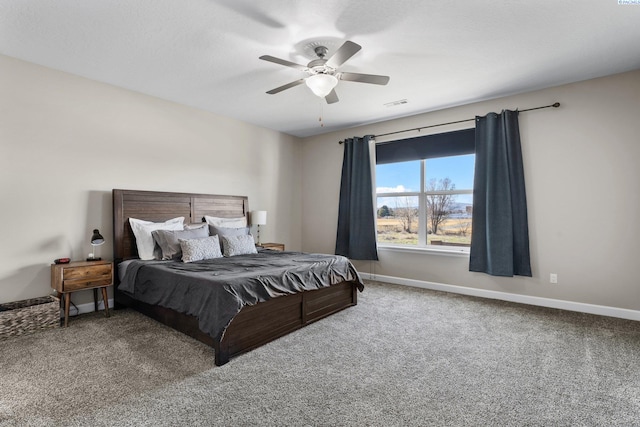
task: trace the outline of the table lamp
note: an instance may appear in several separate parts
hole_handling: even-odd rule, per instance
[[[92,252],[86,260],[89,261],[99,261],[102,259],[99,257],[95,257],[95,254],[96,246],[99,246],[105,243],[105,241],[104,237],[100,234],[98,229],[94,229],[93,234],[91,238],[90,243],[92,247]]]
[[[266,225],[267,217],[267,212],[265,211],[252,211],[251,214],[251,224],[257,226],[257,245],[260,245],[260,225]]]

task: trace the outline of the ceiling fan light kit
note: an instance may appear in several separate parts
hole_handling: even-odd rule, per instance
[[[305,83],[312,91],[315,95],[319,97],[324,98],[335,88],[338,83],[338,79],[334,76],[329,74],[315,74],[305,79]]]
[[[269,94],[275,94],[285,90],[299,85],[303,82],[319,97],[324,98],[329,105],[339,101],[338,97],[334,89],[340,80],[381,85],[386,85],[389,80],[388,76],[340,72],[336,73],[337,68],[343,64],[360,50],[362,46],[350,41],[345,41],[329,59],[325,59],[328,49],[324,46],[315,46],[314,51],[318,58],[311,61],[306,66],[294,63],[290,61],[266,55],[259,57],[260,59],[300,70],[308,74],[306,78],[300,79],[271,90],[266,92]]]

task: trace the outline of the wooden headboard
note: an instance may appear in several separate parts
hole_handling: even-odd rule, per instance
[[[118,262],[138,256],[135,238],[129,223],[129,218],[134,218],[156,222],[162,222],[172,218],[183,216],[186,224],[203,222],[205,215],[230,218],[244,216],[248,218],[248,198],[244,196],[235,196],[182,193],[112,189],[113,203],[114,261]]]

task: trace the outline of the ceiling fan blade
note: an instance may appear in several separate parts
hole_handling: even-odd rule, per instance
[[[335,103],[339,101],[339,99],[336,92],[335,93],[335,89],[333,89],[325,98],[326,101],[328,105],[329,104]]]
[[[294,87],[303,83],[304,83],[305,79],[300,79],[276,88],[266,92],[268,94],[276,94],[290,88]]]
[[[341,80],[356,82],[367,83],[381,85],[386,85],[390,80],[389,76],[376,75],[356,73],[343,72],[339,73]]]
[[[259,59],[260,59],[282,65],[297,69],[303,71],[307,71],[309,67],[299,64],[295,63],[268,55],[264,55],[259,57]]]
[[[346,41],[327,61],[325,65],[333,68],[337,68],[349,59],[361,49],[361,46],[355,43],[350,41]]]

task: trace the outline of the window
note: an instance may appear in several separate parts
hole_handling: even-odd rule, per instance
[[[380,144],[376,148],[376,160],[377,238],[379,244],[409,247],[469,247],[471,242],[473,182],[475,156],[474,151],[474,129]]]

